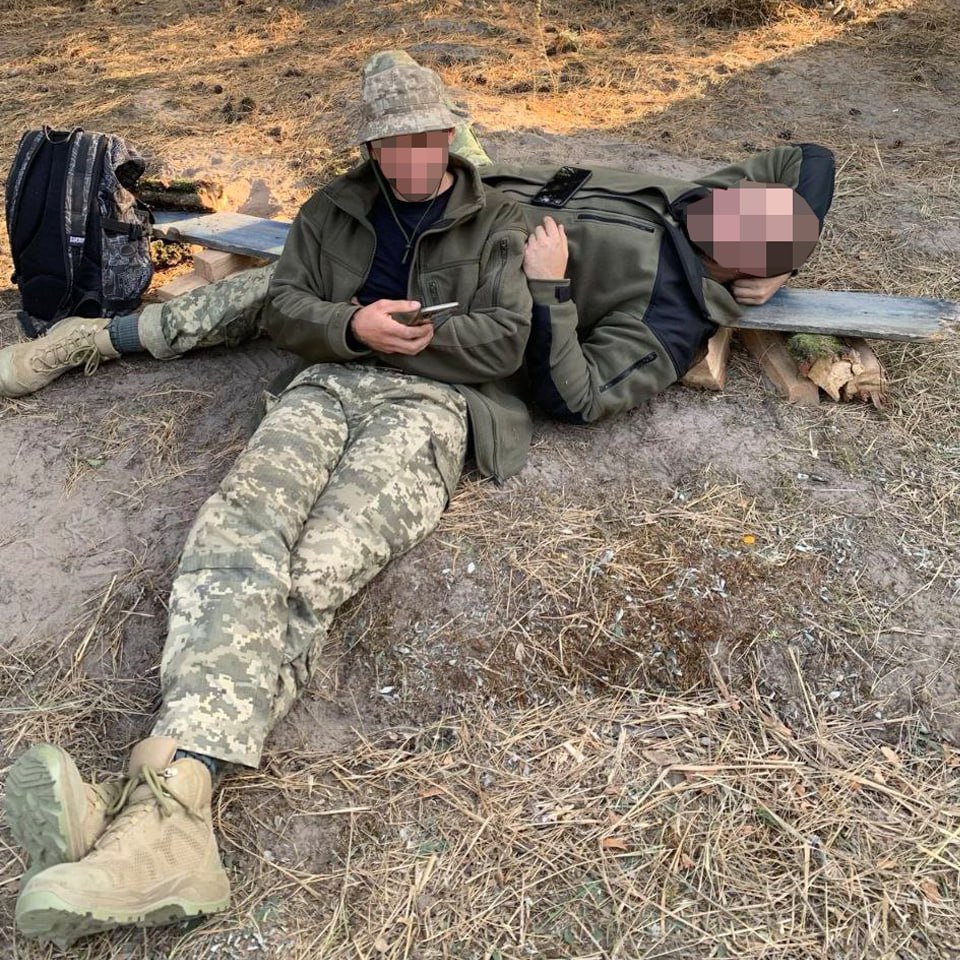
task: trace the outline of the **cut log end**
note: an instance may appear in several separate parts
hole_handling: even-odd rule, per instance
[[[798,371],[837,402],[858,399],[872,403],[879,409],[886,399],[886,384],[883,369],[872,349],[863,338],[845,338],[841,340],[835,337],[800,334],[790,337],[787,342],[790,353],[798,362]]]

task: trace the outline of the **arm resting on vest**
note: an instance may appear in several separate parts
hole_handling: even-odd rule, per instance
[[[758,153],[742,162],[725,167],[695,182],[708,187],[731,187],[744,178],[754,182],[781,183],[794,189],[804,198],[818,217],[822,229],[825,217],[832,203],[835,174],[834,156],[830,150],[817,144],[804,143],[778,147]]]

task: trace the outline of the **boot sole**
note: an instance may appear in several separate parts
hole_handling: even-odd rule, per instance
[[[8,825],[15,839],[29,853],[30,875],[54,865],[77,860],[86,853],[82,833],[82,820],[85,814],[86,801],[82,780],[68,754],[60,748],[47,744],[40,744],[31,748],[13,764],[6,780],[6,813]]]
[[[33,893],[26,891],[19,898],[16,908],[16,925],[26,936],[47,939],[64,949],[80,938],[124,926],[151,927],[169,924],[199,916],[219,912],[228,906],[230,898],[229,893],[223,898],[203,903],[169,898],[150,907],[148,911],[130,912],[107,909],[84,909],[65,902],[54,893],[47,891]]]

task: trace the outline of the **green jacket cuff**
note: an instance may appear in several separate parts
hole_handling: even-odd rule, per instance
[[[553,305],[569,301],[571,297],[569,279],[548,280],[536,279],[528,279],[527,283],[534,302],[543,305]]]
[[[334,323],[334,330],[338,330],[337,336],[340,341],[335,348],[339,354],[341,348],[346,357],[350,359],[367,356],[372,352],[365,344],[356,337],[352,330],[351,325],[352,318],[359,308],[353,304],[338,305]]]

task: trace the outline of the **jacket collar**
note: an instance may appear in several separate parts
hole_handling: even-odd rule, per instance
[[[359,220],[366,221],[381,188],[371,160],[367,160],[322,188],[322,192],[337,206],[348,214]],[[454,175],[454,183],[442,218],[432,225],[431,230],[444,229],[481,209],[486,202],[483,184],[476,169],[471,163],[455,154],[450,154],[448,167]]]

